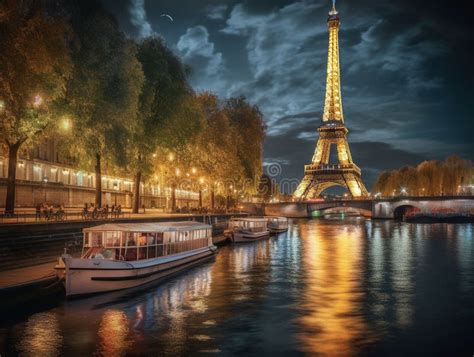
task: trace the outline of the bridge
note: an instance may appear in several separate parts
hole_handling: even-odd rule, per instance
[[[383,199],[377,199],[373,201],[372,214],[373,218],[394,218],[401,219],[408,211],[414,211],[424,213],[429,213],[441,211],[459,213],[474,213],[474,196],[449,196],[427,197],[415,197],[405,196]]]
[[[404,196],[398,197],[379,199],[364,199],[330,200],[295,202],[288,202],[261,204],[245,204],[243,209],[254,214],[265,215],[276,215],[294,218],[306,218],[322,216],[326,213],[336,212],[353,212],[358,211],[361,215],[370,216],[374,218],[387,219],[401,218],[409,211],[427,212],[425,213],[442,211],[460,213],[474,213],[474,196],[451,196],[429,197],[416,197]]]
[[[357,210],[362,215],[367,216],[371,216],[372,212],[372,199],[350,199],[348,200],[327,200],[321,201],[289,202],[265,204],[263,207],[263,214],[268,215],[278,215],[295,218],[316,217],[324,215],[324,213],[334,212],[337,208],[337,211],[352,211]]]

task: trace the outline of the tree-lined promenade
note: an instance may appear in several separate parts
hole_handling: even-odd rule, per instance
[[[210,93],[195,93],[188,82],[189,69],[170,51],[159,37],[145,38],[138,42],[129,39],[118,28],[116,20],[102,9],[99,3],[79,1],[52,3],[44,7],[40,1],[22,2],[7,0],[0,4],[0,116],[0,139],[8,160],[8,176],[5,212],[14,213],[17,158],[19,152],[50,137],[60,138],[60,151],[81,169],[95,172],[95,205],[102,206],[102,173],[134,178],[133,212],[137,212],[140,205],[140,184],[146,181],[164,183],[171,189],[173,199],[176,189],[185,187],[200,193],[200,206],[203,192],[207,193],[209,204],[212,208],[216,201],[229,203],[230,197],[252,194],[256,187],[255,180],[260,177],[262,168],[262,150],[265,128],[261,112],[243,97],[221,99]]]

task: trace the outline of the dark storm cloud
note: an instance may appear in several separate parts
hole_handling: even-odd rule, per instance
[[[473,72],[471,67],[473,40],[470,15],[462,1],[452,5],[414,0],[387,1],[360,0],[356,2],[339,1],[337,5],[341,18],[340,45],[343,107],[346,124],[350,130],[349,138],[355,162],[364,169],[364,178],[370,187],[378,171],[419,162],[426,158],[442,158],[454,152],[470,158],[474,150],[471,137],[473,126],[472,122]],[[151,29],[159,33],[193,70],[191,81],[198,90],[214,90],[221,96],[245,95],[249,101],[258,105],[264,114],[268,125],[268,137],[265,144],[265,163],[278,162],[283,169],[282,177],[300,177],[314,150],[323,105],[327,52],[327,32],[326,19],[331,1],[251,0],[206,1],[182,0],[145,1],[143,8],[146,13],[136,12],[132,17],[129,8],[141,9],[139,0],[119,1],[104,0],[130,35],[137,37]],[[159,16],[166,11],[176,18],[173,24],[162,22]]]

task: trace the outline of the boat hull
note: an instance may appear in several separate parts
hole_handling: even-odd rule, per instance
[[[270,232],[267,230],[268,231],[258,232],[237,232],[239,231],[233,232],[233,234],[232,239],[234,243],[243,243],[255,241],[264,238],[268,237]]]
[[[284,227],[280,227],[278,228],[268,227],[268,228],[271,234],[275,234],[284,232],[288,231],[288,226]]]
[[[58,277],[63,278],[66,296],[81,296],[131,288],[159,280],[212,258],[216,255],[216,250],[212,248],[202,248],[194,251],[141,261],[128,262],[91,259],[64,258],[64,268],[56,266]]]

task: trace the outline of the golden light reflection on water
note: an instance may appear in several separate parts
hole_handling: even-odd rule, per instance
[[[127,341],[127,337],[129,332],[129,328],[128,326],[129,322],[126,315],[123,311],[115,310],[108,310],[103,313],[98,332],[99,342],[99,348],[98,348],[100,355],[107,356],[118,356],[125,355],[129,344]]]
[[[359,284],[361,277],[361,264],[362,226],[332,226],[311,223],[301,226],[300,235],[303,242],[302,255],[302,268],[305,274],[304,283],[305,288],[301,308],[304,313],[298,320],[302,327],[299,337],[303,352],[316,353],[326,355],[357,355],[356,343],[362,340],[366,341],[372,339],[364,320],[360,313],[361,309],[362,294]]]
[[[38,313],[31,316],[26,323],[23,335],[17,348],[22,356],[33,356],[37,357],[48,356],[59,356],[63,341],[59,325],[58,318],[54,312],[45,312],[43,313]]]

